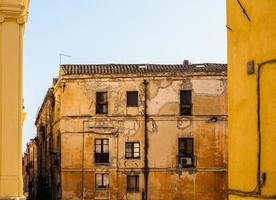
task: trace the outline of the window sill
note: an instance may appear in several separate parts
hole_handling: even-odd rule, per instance
[[[141,157],[125,157],[126,160],[137,160],[141,159]]]
[[[140,192],[139,188],[138,190],[128,190],[125,192],[130,193],[139,193]]]
[[[105,188],[95,188],[96,191],[100,191],[109,190],[109,187]]]
[[[95,166],[110,166],[110,163],[95,163]]]

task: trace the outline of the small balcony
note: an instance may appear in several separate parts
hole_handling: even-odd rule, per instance
[[[95,163],[98,164],[109,164],[109,153],[95,153]]]

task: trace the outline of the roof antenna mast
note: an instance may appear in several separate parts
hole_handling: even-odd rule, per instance
[[[60,53],[59,56],[59,63],[61,66],[62,58],[63,57],[70,57],[71,59],[72,56],[66,54]]]

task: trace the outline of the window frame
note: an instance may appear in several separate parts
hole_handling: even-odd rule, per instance
[[[94,162],[97,164],[105,164],[109,163],[109,140],[108,138],[95,138],[94,145]],[[97,147],[100,146],[100,151],[99,153]],[[105,153],[105,148],[107,145],[107,149],[108,151],[106,152]],[[100,141],[100,144],[97,144],[97,141]],[[108,141],[107,142],[105,145],[104,141]],[[106,161],[107,159],[107,163]]]
[[[140,148],[142,146],[140,146],[140,142],[125,142],[125,158],[128,159],[140,159],[140,153],[141,155]],[[139,151],[140,152],[135,152],[135,150],[136,148],[137,150],[137,146],[135,149],[135,145],[136,144],[138,144],[139,145],[138,149]],[[130,149],[131,151],[129,152],[127,147],[129,147],[126,145],[131,145]],[[139,156],[135,157],[137,156],[134,156],[135,153],[139,153]],[[128,153],[132,154],[129,156],[127,156],[127,152]]]
[[[191,116],[192,114],[192,110],[193,106],[192,101],[192,90],[180,90],[180,108],[179,113],[180,111],[180,116]],[[185,103],[185,95],[186,91],[188,93],[189,103]]]
[[[96,94],[96,114],[108,114],[108,92],[106,91],[97,91]],[[101,95],[99,94],[106,94],[106,100],[102,102],[99,100],[101,97],[97,95]],[[105,106],[106,106],[106,112],[103,112],[103,111],[102,107]]]
[[[194,146],[194,138],[190,137],[181,137],[183,138],[178,138],[178,165],[182,167],[183,168],[193,168],[195,167],[195,163]],[[192,164],[188,165],[188,164],[183,166],[181,162],[181,158],[191,158]],[[185,149],[188,149],[189,143],[190,140],[191,142],[191,151],[190,153]],[[184,145],[184,149],[181,148],[181,141],[183,141]]]
[[[126,179],[127,177],[126,183],[127,181],[126,188],[127,192],[139,192],[140,190],[140,176],[138,175],[127,175]],[[135,186],[134,188],[130,187],[130,180],[131,178],[135,178]]]
[[[95,189],[98,190],[104,190],[109,189],[109,174],[107,173],[95,173]],[[101,178],[101,183],[99,186],[97,183],[97,176],[100,176]],[[107,176],[107,185],[105,185],[105,176]]]
[[[138,107],[139,102],[138,97],[139,97],[138,94],[139,95],[138,91],[127,91],[126,94],[126,106],[129,107]],[[135,103],[131,103],[130,100],[130,96],[128,95],[132,95],[131,94],[137,95],[134,97],[137,97],[135,99]]]

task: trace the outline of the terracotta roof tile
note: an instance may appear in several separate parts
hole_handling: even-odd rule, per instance
[[[202,64],[196,64],[184,65],[180,64],[176,65],[168,64],[102,64],[84,65],[86,64],[78,65],[72,65],[68,64],[64,65],[60,65],[65,75],[84,74],[136,74],[167,73],[173,73],[178,72],[183,73],[188,72],[192,73],[193,72],[204,72],[209,73],[207,72],[220,73],[227,73],[227,64],[207,63]]]

